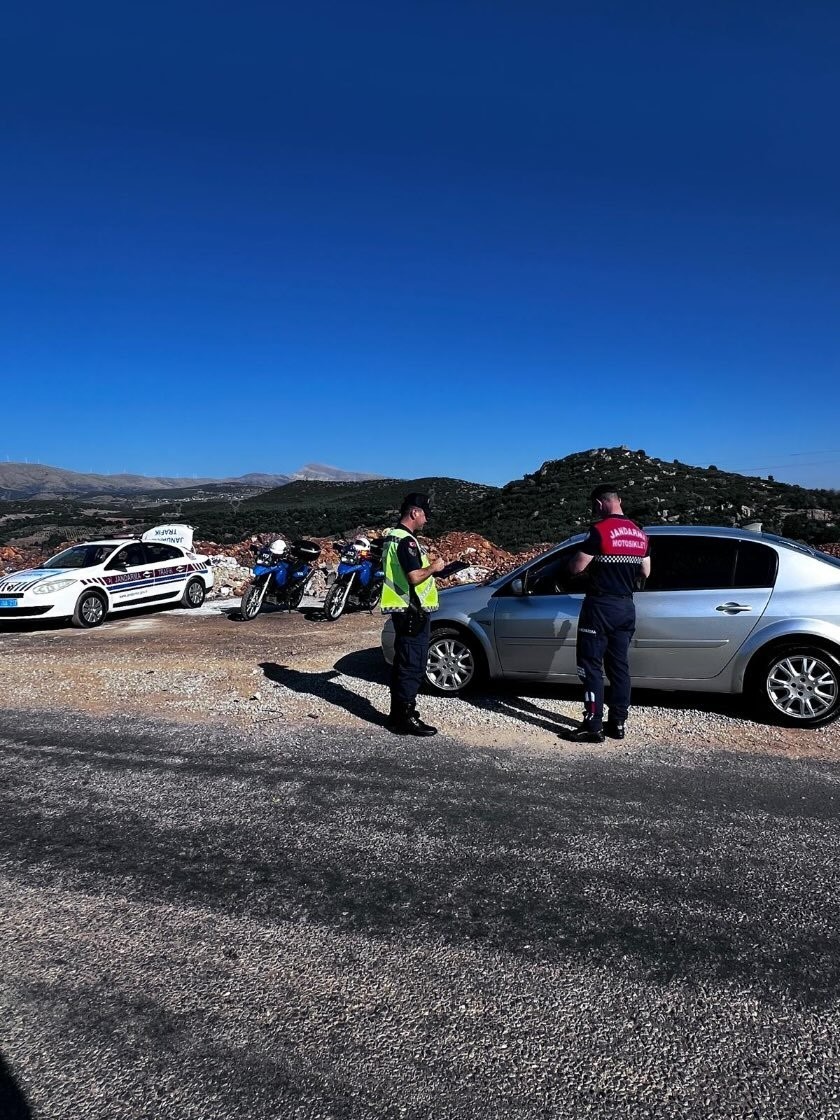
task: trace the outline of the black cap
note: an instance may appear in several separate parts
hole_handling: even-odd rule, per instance
[[[422,493],[417,492],[406,495],[402,502],[400,511],[403,516],[408,510],[414,507],[421,508],[428,518],[431,516],[431,509],[429,495]]]

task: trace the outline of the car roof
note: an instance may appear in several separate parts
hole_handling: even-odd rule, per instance
[[[665,524],[660,523],[655,525],[644,526],[644,531],[649,537],[667,536],[699,536],[728,539],[751,540],[830,562],[834,559],[807,544],[790,540],[774,534],[728,526]],[[546,555],[577,542],[581,542],[586,539],[587,531],[582,529],[547,549],[542,555]],[[532,559],[522,563],[515,571],[529,566],[534,561]],[[507,578],[513,573],[506,573],[505,577],[498,578]]]
[[[664,524],[660,524],[644,527],[644,532],[648,535],[698,535],[754,539],[758,541],[768,539],[771,535],[751,530],[728,526],[691,525],[681,524]],[[773,538],[776,543],[782,538]]]
[[[85,547],[95,545],[109,545],[114,546],[135,543],[140,543],[137,538],[102,538],[94,540],[72,542],[72,544],[68,543],[67,547]]]
[[[813,546],[806,543],[792,540],[776,534],[728,526],[684,525],[675,525],[659,524],[645,527],[644,531],[648,536],[671,535],[680,535],[731,538],[742,540],[751,540],[807,555],[821,560],[827,556]]]

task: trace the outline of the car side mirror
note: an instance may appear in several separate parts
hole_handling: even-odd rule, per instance
[[[520,597],[525,596],[527,593],[526,580],[521,577],[517,577],[511,581],[510,588],[512,595]]]

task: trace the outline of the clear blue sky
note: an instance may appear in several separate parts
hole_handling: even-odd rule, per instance
[[[840,487],[840,146],[838,142],[840,7],[835,3],[508,3],[501,0],[404,2],[76,3],[13,5],[5,14],[0,72],[3,244],[0,358],[4,385],[0,456],[87,470],[213,476],[294,469],[309,460],[406,477],[435,473],[500,483],[574,450],[625,443],[657,456]]]

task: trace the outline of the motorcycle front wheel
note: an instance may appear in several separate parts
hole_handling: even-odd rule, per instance
[[[296,610],[299,606],[307,590],[309,583],[308,579],[302,581],[289,590],[286,601],[289,610]]]
[[[330,588],[325,599],[323,610],[324,618],[329,621],[336,621],[345,610],[351,587],[352,580],[336,580]]]
[[[242,595],[240,611],[241,618],[246,621],[252,620],[258,613],[262,604],[263,592],[263,588],[261,584],[256,582],[251,582],[246,587]]]

